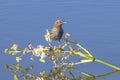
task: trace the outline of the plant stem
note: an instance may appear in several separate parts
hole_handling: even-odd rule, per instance
[[[113,75],[114,74],[120,73],[120,71],[114,71],[112,72],[111,72],[104,74],[96,76],[94,77],[97,78],[102,78]]]
[[[120,68],[111,64],[106,62],[99,59],[95,59],[95,62],[98,62],[105,65],[115,69],[118,70],[120,70]]]

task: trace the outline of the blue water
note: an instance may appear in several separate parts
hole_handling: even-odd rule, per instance
[[[76,40],[89,50],[95,57],[103,60],[120,67],[120,49],[119,51],[120,45],[120,1],[118,0],[65,0],[67,1],[63,0],[58,1],[54,0],[5,0],[0,0],[0,80],[13,80],[12,76],[8,70],[5,70],[5,64],[11,64],[9,65],[16,63],[15,58],[16,57],[9,56],[4,54],[4,50],[5,48],[9,48],[12,44],[16,43],[17,44],[21,47],[23,48],[27,47],[28,44],[32,43],[35,47],[40,44],[45,45],[46,45],[46,41],[44,40],[43,36],[45,33],[46,29],[50,29],[53,25],[54,21],[58,19],[62,19],[66,21],[68,23],[64,25],[63,24],[64,31],[69,33],[71,34],[71,38],[72,40]],[[84,70],[97,75],[111,71],[113,71],[114,70],[103,65],[96,63],[88,63],[90,64],[79,65],[80,69]],[[42,63],[42,64],[38,61],[36,61],[40,59],[35,59],[35,61],[33,62],[28,63],[29,59],[25,57],[20,63],[24,65],[28,66],[32,63],[35,63],[37,66],[37,68],[45,69],[52,65],[46,66],[48,65]],[[102,79],[97,79],[100,80],[116,80],[120,79],[120,74],[116,74],[109,77],[106,77]]]

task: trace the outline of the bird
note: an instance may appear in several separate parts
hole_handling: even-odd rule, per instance
[[[64,23],[65,22],[61,19],[57,20],[56,20],[54,24],[52,29],[50,31],[50,39],[53,41],[58,41],[59,45],[60,43],[60,41],[63,35],[64,31],[62,27],[62,26]]]
[[[60,19],[61,20],[56,20],[53,27],[50,32],[50,39],[52,40],[56,40],[60,41],[64,32],[63,28],[62,30],[62,26],[64,23],[64,21]]]

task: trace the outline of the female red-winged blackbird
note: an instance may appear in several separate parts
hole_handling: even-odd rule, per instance
[[[57,20],[54,25],[50,32],[50,39],[53,40],[58,40],[60,43],[60,39],[61,39],[64,32],[62,28],[62,26],[64,23],[64,21],[62,20]]]

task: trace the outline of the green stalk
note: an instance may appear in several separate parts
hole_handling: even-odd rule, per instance
[[[120,70],[120,68],[111,64],[101,60],[97,59],[95,59],[95,62],[97,62],[105,65],[115,69],[118,70]]]
[[[102,78],[113,75],[114,74],[120,73],[120,71],[115,71],[111,72],[104,74],[96,76],[95,77],[96,79],[101,78]]]
[[[93,57],[91,53],[86,49],[79,44],[76,44],[77,46],[86,52],[89,56]]]

